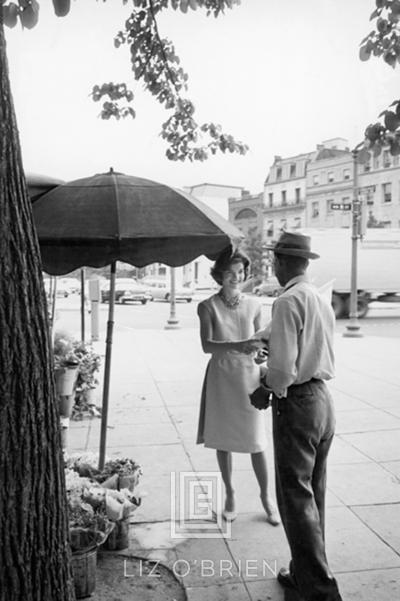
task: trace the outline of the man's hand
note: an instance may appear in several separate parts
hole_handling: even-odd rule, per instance
[[[255,407],[256,409],[263,410],[268,408],[271,402],[272,394],[273,391],[267,387],[262,383],[258,388],[249,395],[250,399],[251,405]]]

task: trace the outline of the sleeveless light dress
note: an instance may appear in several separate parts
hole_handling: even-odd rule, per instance
[[[250,403],[249,394],[260,385],[260,367],[254,363],[254,354],[248,355],[234,351],[220,351],[212,354],[206,371],[202,393],[198,430],[197,443],[204,443],[205,447],[232,452],[251,453],[263,451],[267,445],[265,412],[255,409]],[[227,308],[219,295],[215,294],[201,303],[210,314],[213,326],[213,341],[235,341],[249,338],[255,333],[254,320],[261,310],[258,300],[243,295],[238,306],[234,308]]]

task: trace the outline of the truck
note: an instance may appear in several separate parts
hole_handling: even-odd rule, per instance
[[[400,302],[400,229],[394,228],[367,228],[363,237],[357,240],[357,311],[358,317],[363,317],[367,314],[370,303],[374,301],[389,302]],[[332,305],[337,318],[348,317],[350,305],[352,248],[351,228],[307,228],[299,232],[311,236],[311,249],[320,255],[319,259],[310,261],[308,272],[311,281],[318,287],[326,286],[328,282],[332,282]]]

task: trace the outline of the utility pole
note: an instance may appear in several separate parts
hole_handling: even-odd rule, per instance
[[[361,212],[361,201],[359,197],[358,182],[358,163],[357,161],[358,153],[357,149],[352,151],[353,163],[353,197],[351,217],[352,217],[352,232],[351,236],[352,240],[351,251],[351,285],[349,321],[346,326],[346,330],[343,334],[344,337],[362,337],[363,335],[360,331],[360,327],[358,319],[358,299],[357,276],[357,267],[358,239],[360,236]]]

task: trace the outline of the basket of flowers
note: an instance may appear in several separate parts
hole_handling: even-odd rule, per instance
[[[79,473],[79,475],[87,477],[99,483],[105,488],[114,490],[129,489],[132,493],[136,489],[142,474],[142,467],[129,457],[119,457],[114,459],[106,458],[103,470],[98,470],[98,454],[88,453],[80,454],[76,453],[69,456],[67,460],[67,466]]]
[[[76,598],[82,598],[91,595],[95,589],[96,577],[97,547],[104,543],[114,526],[113,520],[108,519],[106,505],[106,490],[89,479],[80,477],[78,473],[70,469],[66,468],[65,472],[69,529],[72,554],[72,567]]]
[[[92,453],[76,454],[68,457],[66,461],[68,468],[76,473],[78,477],[92,483],[90,498],[93,506],[95,492],[99,488],[102,492],[104,501],[105,515],[116,525],[104,543],[106,549],[122,549],[128,547],[129,537],[129,522],[131,514],[141,505],[142,495],[138,486],[142,471],[140,466],[130,458],[106,459],[103,471],[98,469],[98,455]]]

